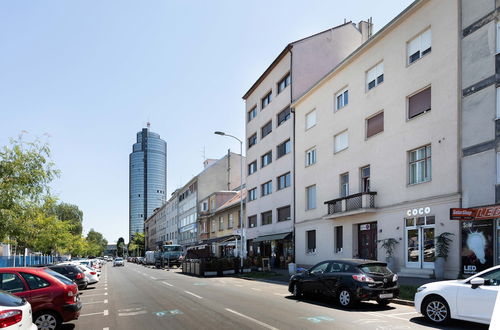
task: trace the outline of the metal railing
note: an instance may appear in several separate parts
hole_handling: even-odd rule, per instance
[[[363,192],[343,197],[328,201],[326,201],[328,215],[336,214],[360,209],[375,208],[375,198],[376,192]]]

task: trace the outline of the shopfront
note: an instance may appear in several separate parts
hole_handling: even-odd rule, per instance
[[[409,217],[405,219],[405,230],[406,252],[405,259],[406,267],[411,268],[423,268],[432,269],[434,268],[435,254],[435,216],[420,216],[418,217]]]
[[[260,257],[263,258],[269,258],[271,268],[287,268],[287,264],[293,261],[293,243],[291,238],[292,234],[288,232],[279,234],[260,236],[248,242],[249,257],[256,258]]]

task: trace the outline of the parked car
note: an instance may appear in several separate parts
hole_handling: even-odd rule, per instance
[[[82,306],[79,297],[78,289],[76,284],[66,277],[50,269],[45,268],[17,267],[15,268],[0,268],[0,289],[11,293],[19,297],[24,298],[31,304],[33,312],[33,318],[34,322],[38,328],[53,330],[58,328],[61,323],[77,319],[79,317]]]
[[[88,284],[88,280],[85,276],[85,272],[76,265],[71,265],[67,264],[69,265],[61,265],[49,266],[48,268],[65,276],[70,279],[77,284],[79,290],[82,290],[86,288]]]
[[[450,318],[476,322],[478,323],[489,324],[491,321],[496,299],[500,286],[500,266],[495,266],[470,277],[464,280],[454,280],[434,282],[426,284],[418,288],[415,297],[415,307],[416,311],[422,314],[429,320],[435,323],[442,324],[446,323]]]
[[[8,330],[37,330],[37,326],[33,322],[32,310],[30,303],[26,300],[13,295],[5,291],[0,290],[0,328]]]
[[[119,258],[115,258],[113,262],[113,267],[118,266],[124,266],[124,262],[123,258],[117,257]]]
[[[349,259],[341,259],[339,260],[330,260],[321,262],[302,273],[294,275],[290,278],[289,285],[289,291],[297,298],[305,294],[319,294],[334,297],[339,304],[344,307],[348,307],[359,301],[366,300],[376,300],[379,304],[384,305],[388,304],[391,299],[395,298],[399,295],[398,276],[388,269],[386,263],[371,260]]]
[[[88,285],[91,285],[96,283],[99,282],[99,278],[96,271],[95,270],[84,265],[77,264],[73,263],[63,263],[58,265],[74,265],[78,267],[82,272],[83,270]]]

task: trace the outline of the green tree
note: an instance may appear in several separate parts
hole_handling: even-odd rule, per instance
[[[89,255],[97,256],[101,256],[105,250],[107,246],[108,243],[101,233],[98,232],[91,228],[86,238],[87,242],[89,246]]]
[[[82,226],[83,218],[83,212],[75,205],[67,203],[61,202],[63,203],[58,204],[54,207],[53,212],[58,218],[60,220],[67,222],[71,225],[71,233],[78,236],[82,236],[83,224]]]
[[[124,250],[125,246],[124,239],[123,237],[120,237],[117,242],[117,254],[119,257],[123,257],[124,254]]]
[[[136,233],[132,238],[128,246],[128,250],[136,256],[140,256],[145,249],[145,237],[143,233]]]

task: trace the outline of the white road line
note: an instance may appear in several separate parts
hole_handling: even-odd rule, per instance
[[[104,310],[103,313],[104,316],[108,316],[109,313],[108,310]]]
[[[103,312],[96,312],[96,313],[80,314],[80,317],[85,316],[100,315],[105,313]]]
[[[235,284],[236,287],[244,287],[244,285]]]
[[[137,315],[146,314],[149,312],[143,310],[141,311],[125,313],[119,313],[118,316],[133,316]]]
[[[287,296],[288,294],[277,293],[273,293],[274,295],[281,296]]]
[[[372,315],[382,317],[386,317],[402,320],[407,321],[409,320],[401,317],[393,316],[392,316],[388,314],[381,314],[374,312],[369,312],[371,316]]]
[[[131,308],[127,309],[121,309],[117,311],[119,312],[127,312],[136,311],[143,310],[143,308]]]
[[[107,300],[103,300],[105,301],[100,301],[90,302],[82,303],[82,305],[94,304],[99,303],[107,303]]]
[[[105,328],[102,329],[104,330],[109,330],[109,328],[107,327]]]
[[[105,299],[104,302],[104,304],[107,304],[108,303],[108,299]]]
[[[153,280],[154,280],[158,279],[152,276],[149,277]]]
[[[87,295],[82,295],[81,298],[91,297],[96,296],[102,296],[102,295],[106,296],[108,293],[106,292],[101,294]]]
[[[252,290],[257,291],[263,291],[261,289],[255,288],[251,288]]]
[[[200,299],[202,299],[202,297],[193,293],[188,291],[184,291],[184,292],[196,297]]]
[[[415,314],[419,314],[418,312],[414,311],[412,312],[400,313],[392,314],[388,314],[388,316],[396,316],[400,315]]]
[[[167,282],[161,282],[164,284],[168,286],[173,287],[173,285]]]
[[[227,311],[244,318],[248,320],[252,321],[268,329],[274,330],[278,330],[279,329],[272,326],[255,319],[240,313],[235,311],[228,308],[226,308]]]

